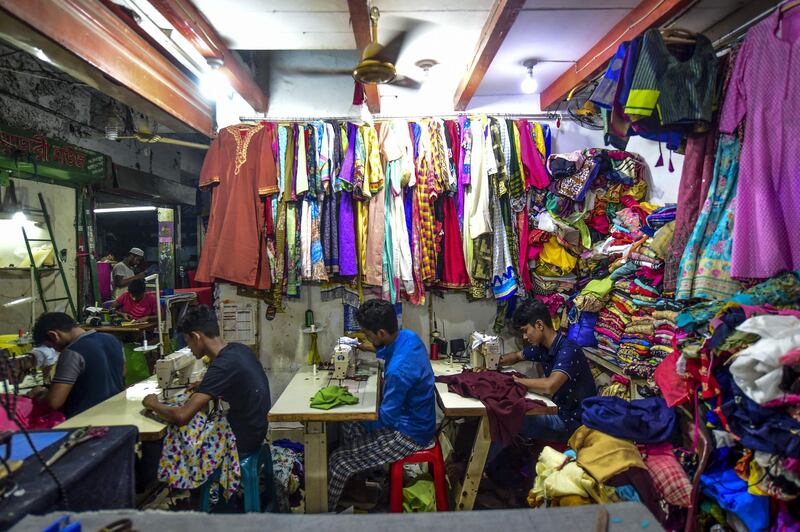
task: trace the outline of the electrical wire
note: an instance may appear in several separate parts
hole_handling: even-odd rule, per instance
[[[4,381],[5,396],[0,399],[0,404],[6,412],[8,419],[13,420],[23,434],[34,454],[45,470],[53,480],[57,486],[64,509],[68,511],[70,507],[66,490],[63,484],[36,447],[26,427],[24,427],[17,417],[16,408],[16,393],[18,390],[18,385],[14,385],[14,394],[9,394],[8,380]],[[7,356],[0,356],[0,375],[11,375],[11,366]],[[13,410],[12,405],[11,396],[13,396]]]

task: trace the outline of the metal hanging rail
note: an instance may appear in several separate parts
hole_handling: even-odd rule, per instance
[[[383,122],[395,120],[451,119],[466,116],[483,116],[513,119],[554,120],[560,117],[562,121],[573,120],[568,114],[553,112],[533,113],[529,114],[511,113],[473,112],[456,112],[447,114],[425,115],[394,115],[390,116],[380,115],[374,115],[373,122]],[[265,121],[278,123],[285,122],[301,122],[334,121],[365,122],[358,116],[321,116],[317,117],[301,116],[283,116],[279,117],[269,116],[240,116],[239,121],[244,122],[258,122]]]

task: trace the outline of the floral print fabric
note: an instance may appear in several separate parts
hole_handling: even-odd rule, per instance
[[[166,483],[173,489],[195,489],[200,487],[216,470],[220,468],[220,486],[226,500],[239,489],[241,474],[236,439],[226,418],[216,411],[208,414],[202,411],[197,413],[186,426],[168,425],[158,469],[158,480]],[[172,406],[178,406],[188,400],[188,395],[180,394],[172,400]]]

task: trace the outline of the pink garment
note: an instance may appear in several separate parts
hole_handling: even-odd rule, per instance
[[[519,120],[518,123],[520,138],[520,157],[522,161],[526,188],[534,187],[540,189],[546,188],[550,183],[550,179],[540,154],[533,141],[531,129],[531,124],[526,120]]]
[[[798,347],[789,351],[780,357],[779,362],[783,365],[793,365],[800,364],[800,347]]]
[[[721,114],[720,131],[732,134],[741,122],[746,119],[737,188],[731,268],[733,278],[769,278],[783,271],[800,269],[800,179],[800,124],[794,111],[800,107],[800,54],[794,49],[798,35],[792,33],[791,23],[782,24],[780,10],[775,10],[772,15],[749,30],[739,53]],[[796,10],[783,15],[788,19],[798,16]]]
[[[63,413],[51,409],[42,401],[37,401],[25,396],[17,396],[11,398],[11,402],[16,401],[16,414],[19,421],[26,429],[33,430],[39,430],[50,429],[66,420]],[[19,428],[14,421],[8,418],[5,409],[0,409],[0,430],[4,430],[17,431]],[[8,397],[2,397],[4,401]]]
[[[656,287],[661,284],[664,277],[664,272],[663,268],[658,270],[644,266],[637,270],[637,275],[638,277],[646,279],[651,286]]]

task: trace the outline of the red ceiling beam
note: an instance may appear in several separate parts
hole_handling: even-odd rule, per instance
[[[457,88],[454,98],[454,107],[456,111],[465,111],[505,39],[524,5],[526,0],[495,0],[483,29],[471,62]]]
[[[207,59],[219,59],[223,61],[221,70],[229,80],[232,86],[253,108],[256,112],[263,113],[268,112],[268,99],[264,92],[258,85],[250,72],[228,48],[220,36],[193,3],[189,0],[150,0],[150,2],[174,27],[186,39]]]
[[[50,62],[67,73],[108,95],[178,131],[187,131],[187,127],[209,136],[213,135],[213,123],[210,107],[200,94],[196,84],[97,0],[0,0],[0,37],[37,56],[44,53]]]
[[[644,0],[635,7],[571,67],[556,80],[542,91],[540,95],[540,109],[545,110],[563,100],[568,93],[586,80],[595,76],[614,55],[620,43],[630,40],[652,27],[659,26],[676,17],[693,4],[697,0]]]
[[[368,4],[366,0],[348,0],[349,9],[351,22],[356,43],[359,53],[371,42],[371,22]],[[377,84],[363,84],[368,107],[371,113],[380,113],[380,97]]]

